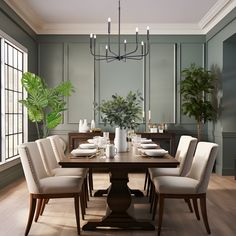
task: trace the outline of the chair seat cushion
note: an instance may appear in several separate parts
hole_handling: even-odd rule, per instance
[[[56,168],[52,170],[52,173],[56,176],[75,176],[85,178],[86,174],[87,174],[88,170],[87,168],[62,168],[58,167],[60,168]]]
[[[44,178],[40,180],[40,194],[48,194],[67,193],[80,193],[81,191],[82,186],[83,182],[83,178],[78,177],[60,176],[53,176],[55,177],[50,177]]]
[[[186,177],[172,176],[159,176],[161,177],[157,177],[153,178],[153,181],[156,191],[160,193],[171,194],[193,194],[197,193],[197,192],[199,181],[191,178]]]
[[[149,170],[148,168],[151,180],[155,177],[162,176],[179,176],[179,168],[149,168]]]

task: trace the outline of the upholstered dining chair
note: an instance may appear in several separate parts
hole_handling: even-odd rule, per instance
[[[65,156],[63,147],[64,145],[64,141],[57,135],[52,135],[47,137],[51,142],[51,144],[53,148],[54,153],[58,162],[62,160]],[[88,170],[90,169],[85,169],[88,174],[89,171],[89,188],[90,196],[92,196],[93,184],[92,175],[92,171]]]
[[[150,207],[150,211],[152,210],[154,199],[154,190],[152,182],[154,177],[161,176],[187,176],[185,175],[189,172],[192,162],[197,143],[197,138],[187,135],[182,135],[180,138],[175,157],[180,163],[178,167],[176,168],[150,168],[148,169],[149,173],[150,189],[150,200],[151,204]],[[185,199],[191,212],[193,212],[192,206],[190,202],[186,199]]]
[[[194,208],[196,212],[197,218],[200,219],[199,212],[198,214],[197,200],[200,199],[200,204],[202,216],[208,234],[211,233],[209,225],[207,216],[206,201],[206,193],[210,177],[216,157],[218,148],[218,144],[207,142],[198,142],[191,168],[189,172],[186,176],[161,176],[153,178],[153,183],[155,187],[156,196],[156,200],[154,206],[154,210],[153,214],[157,213],[156,212],[156,208],[159,201],[158,235],[160,235],[161,230],[164,207],[164,200],[167,198],[175,198],[192,199],[195,206]]]
[[[25,235],[28,235],[31,227],[35,212],[36,205],[37,203],[37,207],[35,221],[37,222],[43,199],[60,198],[74,198],[75,213],[76,217],[77,229],[78,234],[80,235],[80,227],[79,204],[79,199],[82,190],[83,178],[74,176],[73,177],[63,176],[49,176],[45,170],[38,148],[37,144],[34,142],[29,142],[20,145],[18,149],[26,180],[28,188],[30,195],[30,204],[28,220],[25,232]]]
[[[35,141],[37,143],[39,151],[43,161],[44,166],[46,171],[49,176],[78,176],[84,179],[83,189],[83,193],[81,196],[81,203],[82,217],[84,220],[86,201],[86,197],[87,187],[86,183],[87,169],[81,168],[61,168],[57,162],[53,148],[51,144],[51,141],[47,138],[43,138],[45,139],[39,139]],[[42,214],[45,206],[45,202],[43,200],[42,211],[39,213]]]
[[[184,176],[189,172],[192,162],[197,143],[197,138],[190,136],[186,135],[182,135],[180,138],[175,157],[180,163],[178,167],[176,168],[149,168],[150,179],[152,180],[154,177],[159,176],[167,175],[170,176]]]

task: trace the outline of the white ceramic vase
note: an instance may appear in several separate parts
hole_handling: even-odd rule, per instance
[[[115,130],[115,137],[114,142],[116,149],[117,147],[117,152],[127,152],[128,150],[127,135],[127,131],[126,129],[122,129],[118,127]]]

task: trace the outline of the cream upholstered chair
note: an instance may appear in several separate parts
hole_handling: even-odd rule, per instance
[[[60,162],[65,156],[64,152],[65,150],[65,142],[58,136],[60,135],[54,135],[46,137],[51,141],[51,143],[55,156],[57,160],[57,162]]]
[[[150,210],[151,212],[153,206],[154,200],[154,188],[152,182],[153,178],[159,176],[184,176],[189,172],[192,162],[197,143],[197,139],[191,136],[186,135],[182,135],[180,138],[175,157],[180,163],[178,167],[176,168],[150,168],[148,169],[149,173],[149,182],[151,182],[152,183],[147,185],[151,185],[150,192],[150,200],[151,204],[150,206]],[[193,212],[192,206],[189,200],[185,199],[186,202],[191,212]],[[153,215],[153,221],[155,216],[156,215]]]
[[[192,199],[195,206],[195,211],[198,211],[197,204],[197,200],[200,199],[200,204],[202,216],[206,229],[209,235],[211,233],[209,225],[207,216],[206,201],[206,193],[210,177],[216,157],[218,148],[218,144],[207,142],[199,142],[197,146],[192,165],[189,173],[185,177],[181,176],[162,176],[153,178],[157,199],[155,202],[154,208],[155,210],[159,201],[159,208],[158,231],[158,235],[160,235],[161,230],[164,207],[164,198],[175,198]],[[197,212],[199,218],[199,213]]]
[[[62,160],[65,156],[63,147],[65,143],[64,142],[58,135],[52,135],[47,137],[51,142],[51,144],[53,148],[54,153],[58,162]],[[92,196],[93,185],[92,176],[92,171],[89,171],[89,169],[85,168],[87,169],[83,169],[88,173],[89,172],[89,188],[90,196]]]
[[[45,170],[38,148],[37,144],[34,142],[30,142],[19,145],[19,151],[20,157],[24,172],[28,188],[30,195],[30,206],[27,227],[26,225],[25,235],[28,235],[29,231],[31,227],[35,211],[37,200],[38,203],[35,220],[37,222],[38,218],[41,208],[42,200],[52,198],[74,198],[75,212],[76,217],[77,227],[78,234],[80,234],[80,228],[79,205],[79,198],[82,190],[83,178],[79,177],[57,176],[49,176]]]
[[[43,162],[45,169],[49,176],[78,176],[84,179],[83,192],[81,196],[81,201],[82,217],[84,220],[86,202],[87,194],[86,196],[87,190],[86,191],[87,186],[86,183],[87,169],[81,168],[61,168],[57,162],[55,155],[55,153],[51,144],[51,141],[47,138],[43,138],[45,139],[39,139],[35,141],[37,143]],[[42,212],[41,210],[40,214],[42,214],[44,209],[45,203],[43,202]]]
[[[197,139],[191,136],[186,135],[182,135],[180,138],[175,157],[180,163],[178,167],[176,168],[151,168],[149,169],[150,179],[152,180],[154,177],[159,176],[166,176],[164,175],[173,176],[184,176],[189,172],[192,162],[197,143]]]
[[[50,176],[58,175],[62,175],[68,176],[66,175],[75,176],[82,176],[84,179],[87,173],[85,168],[61,168],[57,161],[55,153],[50,141],[48,138],[43,138],[45,139],[39,139],[35,141],[37,143],[45,168],[47,172]]]

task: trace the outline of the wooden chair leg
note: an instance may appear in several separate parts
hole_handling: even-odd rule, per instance
[[[197,220],[200,220],[200,217],[198,207],[197,198],[193,198],[192,201],[193,199],[193,204],[195,213]]]
[[[148,169],[146,169],[145,177],[144,186],[144,190],[146,190],[148,177],[149,175]]]
[[[161,194],[160,193],[158,197],[159,199],[159,213],[158,218],[159,216],[158,221],[158,236],[160,236],[161,232],[162,223],[164,208],[164,196]]]
[[[152,183],[151,181],[150,185],[149,198],[149,202],[151,203],[154,190],[155,192],[154,188],[155,188]]]
[[[34,199],[32,194],[31,193],[30,196],[30,204],[29,213],[28,220],[25,232],[25,236],[27,236],[31,227],[35,211],[37,199],[36,201],[35,197]]]
[[[147,187],[147,191],[146,195],[148,198],[149,194],[151,182],[151,179],[149,175],[148,177]]]
[[[156,211],[158,203],[158,194],[154,193],[154,200],[153,207],[152,220],[155,220]]]
[[[44,211],[46,205],[49,201],[49,199],[43,199],[42,204],[40,211],[40,215],[42,215]]]
[[[84,180],[84,190],[86,202],[86,206],[87,208],[87,203],[89,200],[89,195],[88,182],[87,175]]]
[[[85,211],[85,207],[86,201],[84,193],[81,193],[80,198],[81,212],[82,217],[83,221],[85,218],[84,217],[86,213]]]
[[[35,216],[34,221],[37,222],[40,214],[42,205],[43,199],[38,199],[37,202],[37,207]]]
[[[206,201],[206,195],[202,196],[200,198],[200,204],[202,216],[204,223],[206,229],[208,234],[211,234],[211,231],[209,226],[207,214]]]
[[[189,198],[186,198],[184,199],[187,204],[189,209],[192,214],[193,212],[193,210],[191,202]]]
[[[92,169],[93,168],[89,168],[89,188],[90,196],[92,197],[93,183]]]
[[[75,196],[74,199],[75,213],[76,218],[77,228],[78,235],[80,235],[80,223],[79,208],[79,196]]]

